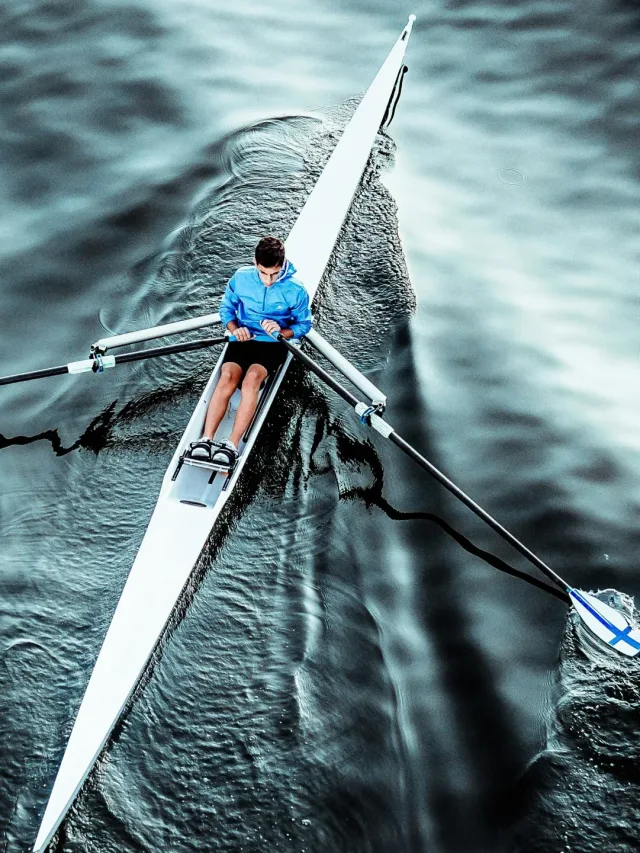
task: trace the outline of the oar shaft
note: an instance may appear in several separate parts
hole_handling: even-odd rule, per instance
[[[11,375],[4,377],[0,377],[0,385],[4,385],[28,381],[34,379],[43,378],[52,376],[65,374],[69,372],[68,365],[63,365],[29,372]]]
[[[386,408],[387,396],[378,388],[359,370],[313,328],[305,336],[305,340],[309,343],[331,363],[341,374],[347,378],[352,385],[368,397],[376,407]]]
[[[457,498],[508,542],[565,592],[570,588],[566,581],[537,556],[422,455],[406,441],[385,421],[377,414],[371,413],[369,417],[370,423],[378,432],[391,441],[425,470]],[[360,414],[368,411],[368,407],[360,401],[347,389],[305,353],[279,335],[279,339],[291,353]]]
[[[314,373],[327,385],[352,406],[354,407],[360,403],[358,399],[330,374],[326,371],[310,357],[297,346],[292,344],[286,339],[278,334],[278,340],[285,345],[291,353]]]
[[[228,338],[224,337],[209,338],[141,350],[114,356],[107,356],[79,361],[60,366],[12,375],[0,378],[0,385],[12,384],[57,375],[91,372],[101,372],[98,368],[106,369],[122,364],[138,361],[160,356],[198,350],[226,343]]]
[[[391,441],[425,470],[494,530],[539,569],[565,592],[570,586],[552,569],[471,498],[413,447],[394,431],[388,436]]]
[[[114,356],[115,364],[121,364],[128,363],[142,360],[154,357],[198,350],[221,344],[227,343],[228,339],[225,337],[218,337],[216,338],[209,338],[183,343],[151,348],[134,352],[121,354]]]

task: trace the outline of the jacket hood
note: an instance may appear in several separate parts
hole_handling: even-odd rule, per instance
[[[293,277],[297,271],[292,262],[285,258],[285,262],[281,271],[277,279],[272,283],[274,284],[283,282]],[[262,284],[257,268],[254,263],[253,268],[260,283]]]

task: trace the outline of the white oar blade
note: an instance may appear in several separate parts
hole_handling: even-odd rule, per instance
[[[640,653],[640,631],[620,612],[591,594],[573,589],[569,591],[573,606],[582,620],[586,624],[590,631],[610,646],[626,656],[635,657]]]

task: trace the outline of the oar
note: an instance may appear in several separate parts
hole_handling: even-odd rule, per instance
[[[354,408],[362,423],[369,425],[399,448],[425,470],[540,570],[557,586],[569,595],[570,600],[579,616],[592,633],[624,655],[635,657],[640,651],[640,631],[621,613],[591,594],[574,588],[505,528],[405,440],[376,412],[376,408],[358,400],[355,396],[304,352],[278,334],[278,340],[286,346],[290,353]]]
[[[114,356],[101,355],[96,353],[91,358],[62,365],[8,376],[0,377],[0,385],[12,384],[56,375],[92,372],[99,373],[106,369],[121,364],[138,361],[160,356],[203,349],[228,342],[226,337],[200,339],[193,341],[135,351]]]

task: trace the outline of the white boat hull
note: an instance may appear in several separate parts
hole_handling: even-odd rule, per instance
[[[111,622],[80,707],[43,819],[33,851],[42,851],[53,836],[86,779],[142,675],[223,508],[246,462],[290,363],[291,354],[270,389],[246,442],[241,443],[241,454],[231,478],[218,473],[209,484],[210,470],[184,464],[175,480],[174,475],[184,449],[201,435],[205,413],[220,373],[221,355],[165,474],[158,501]],[[296,265],[299,277],[314,297],[365,167],[402,65],[413,19],[409,21],[344,132],[286,241],[287,256]],[[237,391],[215,438],[228,437],[239,400]]]

